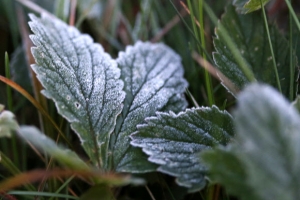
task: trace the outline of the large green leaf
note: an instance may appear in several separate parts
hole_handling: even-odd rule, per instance
[[[44,88],[43,94],[54,101],[59,113],[65,117],[70,122],[73,129],[78,135],[84,148],[91,159],[95,163],[100,167],[107,168],[108,159],[107,154],[110,137],[116,123],[116,119],[123,107],[122,102],[126,94],[122,90],[123,86],[123,82],[119,80],[120,74],[117,64],[108,54],[104,53],[103,48],[99,45],[94,43],[90,36],[80,34],[78,30],[55,18],[44,15],[40,18],[30,15],[32,20],[29,24],[34,33],[31,38],[35,46],[32,50],[34,56],[37,64],[32,66]]]
[[[117,171],[143,172],[150,171],[155,169],[153,164],[149,163],[145,154],[139,148],[135,148],[130,145],[129,135],[135,131],[138,124],[143,123],[145,118],[154,115],[156,111],[161,111],[170,110],[178,112],[186,108],[187,103],[185,99],[182,95],[187,87],[187,83],[183,76],[183,69],[180,58],[176,53],[166,46],[162,44],[155,44],[138,42],[133,46],[128,46],[125,52],[120,53],[117,61],[121,70],[121,78],[124,82],[124,89],[126,93],[123,110],[117,121],[115,142],[112,142],[114,154],[114,165]]]
[[[231,35],[234,42],[253,72],[257,80],[263,82],[267,83],[277,88],[277,83],[267,36],[262,16],[260,13],[253,13],[246,15],[241,15],[236,12],[233,6],[229,6],[225,14],[220,21],[227,30],[230,30]],[[290,91],[290,82],[298,73],[298,69],[296,69],[291,78],[290,67],[290,55],[288,43],[284,37],[280,33],[277,27],[273,25],[269,26],[271,39],[273,47],[282,91],[284,95],[289,96],[291,92],[294,97],[296,90],[295,86],[293,91]],[[226,44],[220,36],[219,38],[219,27],[216,30],[216,37],[214,40],[214,44],[216,51],[213,55],[216,64],[220,71],[230,79],[236,86],[238,88],[242,89],[249,83],[246,77],[239,67],[230,51],[227,48]],[[296,67],[296,58],[293,53],[293,67]],[[292,84],[297,84],[293,82]]]
[[[216,170],[216,167],[211,167],[210,173],[212,177],[219,177],[217,180],[226,187],[234,194],[238,195],[243,199],[252,200],[250,199],[265,200],[289,200],[298,199],[300,195],[299,187],[300,187],[300,123],[300,118],[299,114],[295,108],[275,90],[269,86],[257,84],[254,84],[245,89],[238,97],[238,107],[234,114],[236,131],[236,141],[226,153],[228,156],[222,161],[215,156],[221,156],[210,154],[216,158],[210,158],[206,155],[204,158],[211,166],[217,163],[214,160],[218,159],[223,167],[225,162],[232,162],[232,158],[235,163],[241,163],[236,166],[232,166],[232,169],[224,167],[224,170]],[[231,170],[231,182],[227,180],[229,171]],[[241,185],[243,190],[248,192],[241,193]]]
[[[0,137],[5,137],[3,136],[10,137],[13,131],[17,131],[19,128],[17,121],[16,122],[14,114],[9,111],[4,110],[4,106],[0,104]]]
[[[249,13],[259,9],[261,9],[261,2],[264,5],[270,1],[271,0],[234,0],[233,3],[236,6],[237,10],[243,13]]]
[[[65,166],[71,169],[82,170],[91,170],[91,169],[84,161],[80,159],[76,153],[68,149],[64,149],[58,146],[53,140],[49,138],[38,130],[38,129],[32,126],[21,126],[18,132],[19,135],[25,140],[31,144],[35,147],[43,151],[41,152],[51,156],[52,157],[64,166]]]
[[[184,112],[181,112],[177,115],[173,113],[157,113],[157,117],[146,118],[147,124],[139,125],[137,133],[133,134],[131,144],[134,146],[141,147],[145,153],[149,155],[149,161],[150,161],[159,165],[158,171],[160,171],[177,177],[178,184],[189,188],[190,191],[195,191],[204,187],[206,183],[204,176],[207,169],[205,165],[198,160],[198,153],[204,150],[209,149],[213,146],[220,144],[225,145],[229,142],[234,133],[232,116],[225,111],[220,111],[217,107],[213,106],[212,108],[197,108],[189,109]]]

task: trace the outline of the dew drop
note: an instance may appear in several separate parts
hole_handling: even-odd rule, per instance
[[[68,102],[71,98],[68,94],[66,98],[68,100]]]

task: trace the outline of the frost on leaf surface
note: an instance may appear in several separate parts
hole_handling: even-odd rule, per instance
[[[299,187],[300,185],[300,179],[299,175],[300,171],[300,131],[300,118],[299,114],[281,94],[269,86],[256,84],[253,84],[244,91],[238,98],[239,105],[234,114],[237,135],[236,140],[240,147],[235,149],[234,153],[241,161],[245,167],[248,178],[247,184],[255,192],[259,199],[270,200],[279,200],[283,199],[287,200],[298,199],[300,195]]]
[[[252,12],[256,10],[261,9],[261,1],[263,5],[263,6],[271,0],[234,0],[233,3],[236,7],[237,11],[240,11],[242,13],[247,13]]]
[[[144,122],[144,118],[155,115],[155,111],[171,111],[178,112],[185,109],[187,104],[183,94],[188,84],[183,77],[184,70],[182,66],[180,57],[172,50],[164,44],[155,44],[138,42],[133,46],[128,46],[125,52],[120,52],[117,60],[121,73],[121,78],[124,82],[124,90],[126,93],[123,110],[117,121],[115,140],[114,145],[114,165],[117,171],[121,171],[142,172],[154,170],[153,165],[149,165],[146,157],[140,149],[130,146],[130,140],[129,135],[136,131],[136,126]]]
[[[275,87],[277,87],[276,75],[274,71],[273,63],[268,41],[268,38],[262,15],[257,13],[252,13],[245,15],[238,14],[235,10],[233,6],[229,6],[226,11],[220,22],[228,31],[230,29],[231,37],[236,46],[239,50],[254,74],[256,80],[267,83]],[[286,40],[280,33],[278,29],[274,24],[269,26],[271,40],[273,47],[282,91],[285,96],[289,96],[291,92],[294,96],[296,92],[296,86],[293,91],[290,91],[290,84],[291,79],[297,76],[299,71],[295,64],[296,62],[296,57],[293,53],[292,57],[295,70],[291,78],[290,69],[290,55],[288,42]],[[217,38],[214,38],[214,44],[216,52],[213,55],[216,65],[222,73],[226,76],[235,84],[237,88],[243,89],[249,82],[244,74],[240,69],[232,54],[225,44],[224,40],[219,33],[220,30],[217,26],[216,33]]]
[[[231,148],[222,149],[204,155],[203,159],[211,165],[209,176],[216,180],[225,187],[227,191],[243,200],[290,200],[299,199],[300,193],[299,186],[300,188],[300,131],[300,116],[296,109],[277,91],[273,88],[269,86],[255,83],[251,85],[238,95],[238,106],[234,113],[236,134],[235,141],[227,146]],[[217,161],[222,161],[219,166],[216,166]]]
[[[233,121],[231,115],[225,111],[220,111],[217,107],[213,106],[212,108],[198,108],[188,109],[184,112],[181,112],[177,115],[171,112],[169,113],[164,113],[158,112],[156,117],[152,117],[146,118],[147,124],[139,125],[138,127],[138,131],[132,135],[132,146],[141,147],[146,154],[150,156],[148,160],[159,165],[158,171],[160,171],[177,177],[178,184],[189,188],[190,191],[195,191],[204,187],[206,183],[204,176],[206,172],[207,168],[199,159],[199,153],[216,145],[226,145],[230,140],[234,134],[233,127]]]
[[[116,117],[122,110],[122,102],[126,94],[122,90],[123,86],[123,82],[119,80],[120,72],[115,61],[109,55],[105,53],[100,45],[94,43],[90,36],[82,34],[75,28],[69,26],[58,19],[44,15],[40,18],[30,15],[32,21],[29,24],[34,34],[31,38],[35,46],[31,49],[36,62],[32,67],[36,73],[38,78],[44,87],[43,94],[54,101],[59,113],[65,117],[70,122],[73,129],[78,135],[85,150],[93,162],[102,167],[106,168],[107,159],[107,150],[110,137],[116,122]]]

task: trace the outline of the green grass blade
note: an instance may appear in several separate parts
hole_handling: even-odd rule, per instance
[[[263,14],[264,20],[265,25],[267,33],[269,44],[270,49],[272,57],[273,64],[275,76],[276,76],[277,86],[280,92],[281,94],[282,92],[281,86],[278,73],[277,68],[277,66],[274,53],[272,44],[271,40],[270,35],[268,24],[265,11],[265,8],[264,8],[262,0],[260,0],[261,2],[261,6]]]
[[[21,173],[21,172],[16,166],[4,153],[0,151],[0,159],[1,157],[0,163],[3,167],[9,171],[12,175],[16,175]],[[29,184],[23,186],[29,191],[33,191],[37,189],[33,186],[34,185]]]
[[[204,24],[203,9],[203,1],[205,0],[200,0],[199,3],[199,19],[200,25],[199,29],[201,41],[202,47],[204,49],[206,49],[205,40]],[[215,102],[213,93],[213,89],[211,77],[208,71],[208,70],[205,69],[205,81],[208,98],[209,102],[209,106],[211,106],[216,103]],[[203,52],[202,54],[202,58],[203,56],[204,60],[206,60],[206,56]]]
[[[63,183],[55,193],[56,194],[57,194],[62,190],[73,180],[75,176],[70,177],[68,180],[67,179],[64,183],[64,185]],[[49,200],[53,200],[55,197],[54,196],[49,199]]]
[[[12,147],[11,149],[13,153],[14,163],[15,161],[16,165],[20,167],[20,161],[18,152],[17,143],[15,136],[16,135],[12,135],[11,139],[11,143]],[[10,86],[8,85],[6,86],[7,94],[7,100],[8,110],[13,111],[13,105],[12,90]],[[5,70],[6,78],[10,79],[11,77],[10,71],[10,67],[8,54],[9,53],[5,52]]]
[[[173,0],[170,0],[170,2],[174,9],[177,13],[183,23],[187,29],[191,34],[194,38],[197,44],[198,43],[200,45],[201,49],[205,54],[207,57],[210,63],[211,62],[212,64],[213,60],[209,53],[205,50],[207,49],[203,49],[199,40],[197,40],[197,37],[188,25],[186,21],[185,21],[176,7],[172,1]]]
[[[294,10],[289,0],[285,0],[286,3],[288,7],[289,11],[295,22],[297,27],[299,30],[300,32],[300,23],[297,17],[297,15],[296,15]]]

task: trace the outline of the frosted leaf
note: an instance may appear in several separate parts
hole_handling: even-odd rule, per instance
[[[299,189],[300,185],[300,117],[299,113],[280,93],[270,86],[256,83],[249,86],[238,95],[238,106],[234,113],[235,120],[234,121],[236,133],[235,142],[224,148],[217,149],[211,152],[206,152],[203,156],[204,160],[210,168],[209,178],[213,181],[225,186],[226,191],[240,199],[245,200],[292,200],[299,199],[300,193]]]
[[[278,87],[276,76],[273,65],[272,58],[265,26],[262,14],[252,13],[246,15],[238,14],[233,6],[228,6],[227,9],[220,22],[227,30],[230,30],[232,40],[240,51],[243,57],[253,72],[256,80],[260,82],[268,83],[274,87]],[[298,76],[299,70],[296,64],[297,57],[292,52],[292,57],[290,57],[289,45],[286,39],[280,32],[277,26],[273,25],[269,26],[271,41],[273,46],[274,54],[277,65],[277,69],[282,92],[286,96],[294,96],[296,93],[296,86],[291,91],[290,84],[291,80],[296,80],[295,77]],[[218,26],[215,31],[217,36],[214,40],[214,46],[216,51],[213,55],[216,65],[223,74],[230,79],[237,88],[243,89],[249,82],[245,75],[239,67],[232,53],[228,49],[225,44],[224,38],[221,37],[220,26]],[[294,69],[293,73],[290,72],[290,64],[291,58]]]
[[[88,170],[90,169],[83,160],[80,159],[76,153],[68,149],[64,149],[58,146],[57,145],[53,140],[49,138],[38,130],[36,127],[30,126],[21,126],[19,131],[18,134],[25,140],[38,149],[43,153],[45,153],[49,155],[55,159],[61,164],[68,167],[68,168],[80,170]]]
[[[110,137],[116,123],[116,117],[122,110],[122,102],[126,94],[122,91],[123,83],[119,78],[120,72],[115,61],[106,53],[100,45],[94,43],[90,36],[79,33],[77,29],[66,24],[58,19],[44,15],[40,18],[30,15],[32,21],[28,23],[35,34],[30,36],[35,46],[31,49],[36,62],[32,67],[36,73],[38,78],[44,87],[43,94],[54,101],[59,113],[65,117],[70,122],[73,129],[78,135],[86,152],[94,163],[105,168],[107,163],[107,150]]]
[[[180,57],[172,50],[163,44],[156,44],[138,42],[133,46],[128,46],[125,52],[120,52],[117,61],[121,71],[121,78],[124,82],[124,90],[126,93],[126,97],[124,101],[124,107],[122,113],[117,121],[114,150],[114,165],[117,171],[143,172],[153,170],[154,165],[150,165],[146,158],[140,149],[130,146],[130,142],[129,135],[135,131],[138,124],[143,123],[145,118],[154,115],[156,111],[172,110],[178,112],[186,108],[187,104],[183,94],[188,84],[183,77],[183,69]],[[134,164],[138,162],[138,166]]]
[[[5,110],[4,111],[4,106],[0,104],[0,137],[10,137],[12,133],[12,131],[17,131],[19,128],[18,124],[13,113],[9,111]]]
[[[212,108],[198,108],[188,109],[184,112],[181,112],[177,115],[173,113],[164,113],[158,112],[156,117],[152,117],[146,118],[147,124],[139,125],[138,127],[138,131],[132,135],[132,146],[141,147],[146,154],[150,156],[148,160],[159,165],[158,171],[160,171],[177,177],[178,184],[189,188],[190,191],[195,191],[204,187],[206,183],[204,176],[207,169],[205,165],[200,160],[200,163],[198,154],[204,150],[209,149],[213,146],[218,144],[225,145],[230,141],[234,133],[233,126],[233,120],[230,114],[225,111],[220,111],[217,107],[213,106]]]

